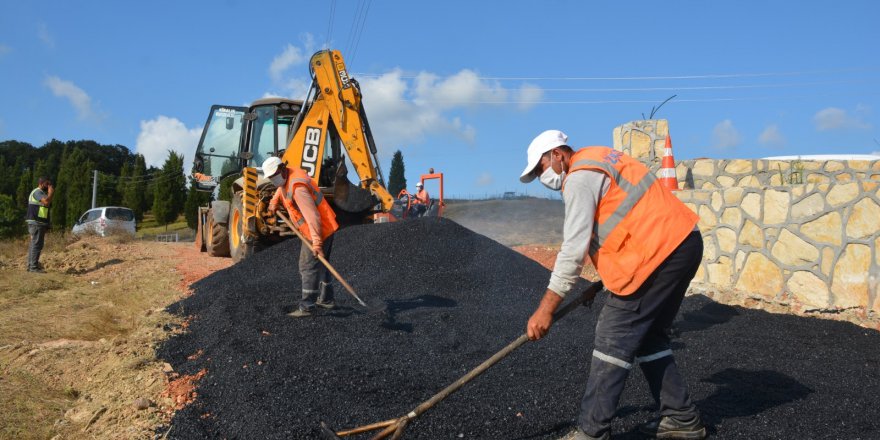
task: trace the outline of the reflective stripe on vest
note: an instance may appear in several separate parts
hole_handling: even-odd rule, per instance
[[[608,147],[588,147],[576,152],[569,161],[568,177],[584,169],[606,175],[610,181],[607,191],[601,195],[596,209],[588,254],[608,290],[622,296],[634,293],[693,230],[699,218],[696,214],[669,191],[662,187],[652,172],[643,164],[634,159]]]
[[[34,205],[38,206],[35,215],[37,217],[30,220],[41,220],[48,221],[49,211],[48,207],[44,206],[40,201],[36,199],[35,194],[38,191],[43,191],[39,188],[35,188],[31,193],[29,197],[29,205]]]
[[[596,239],[591,244],[590,253],[593,254],[602,246],[610,233],[623,219],[632,209],[635,205],[647,192],[650,187],[656,180],[653,174],[649,173],[645,174],[640,181],[634,184],[623,178],[619,171],[615,168],[607,163],[586,159],[582,159],[572,164],[571,169],[575,168],[589,166],[599,168],[606,172],[614,181],[622,191],[624,191],[627,195],[605,222],[598,224],[595,229]]]
[[[302,184],[307,186],[311,193],[316,206],[319,206],[323,200],[323,193],[319,189],[315,187],[313,181],[309,178],[289,178],[286,194],[288,200],[293,200],[295,187],[299,184]]]

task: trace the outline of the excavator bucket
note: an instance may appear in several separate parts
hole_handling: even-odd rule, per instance
[[[369,210],[378,203],[372,193],[368,190],[352,184],[347,177],[347,170],[344,163],[338,168],[334,185],[334,204],[339,208],[345,211],[353,213],[361,213]]]

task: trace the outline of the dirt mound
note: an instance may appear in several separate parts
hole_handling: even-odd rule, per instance
[[[535,262],[502,245],[447,220],[421,220],[349,228],[338,232],[331,261],[363,297],[384,300],[388,307],[386,316],[359,313],[336,285],[340,309],[297,321],[284,315],[295,303],[300,284],[297,269],[298,243],[289,240],[193,284],[194,295],[168,308],[173,312],[194,316],[188,332],[167,341],[158,352],[184,376],[208,370],[197,386],[197,400],[174,415],[169,438],[317,438],[320,420],[341,429],[402,416],[521,334],[547,283],[549,272]],[[779,315],[718,304],[702,296],[687,297],[678,322],[675,348],[695,399],[716,438],[868,438],[880,431],[880,411],[874,401],[880,390],[880,333],[843,323]],[[554,327],[547,339],[527,345],[415,421],[408,427],[406,439],[455,438],[556,438],[573,426],[588,370],[597,307],[578,309]],[[638,438],[634,426],[653,417],[655,409],[644,381],[638,372],[629,380],[613,430],[624,438]]]

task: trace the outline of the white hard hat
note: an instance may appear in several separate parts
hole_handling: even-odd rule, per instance
[[[538,164],[542,155],[548,151],[560,146],[567,145],[568,136],[559,130],[547,130],[535,137],[528,147],[527,152],[527,165],[520,177],[520,181],[524,183],[530,183],[535,177],[530,174]]]
[[[422,187],[423,185],[423,184],[421,181],[417,183],[416,186],[418,187]]]
[[[264,177],[270,177],[276,174],[281,166],[282,162],[280,158],[272,156],[266,159],[263,163],[261,168],[263,172]]]

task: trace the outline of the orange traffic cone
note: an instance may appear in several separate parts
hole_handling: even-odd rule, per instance
[[[679,190],[678,183],[676,175],[674,159],[671,146],[671,136],[667,134],[665,147],[660,170],[659,171],[659,179],[662,186],[672,191],[676,191]]]

